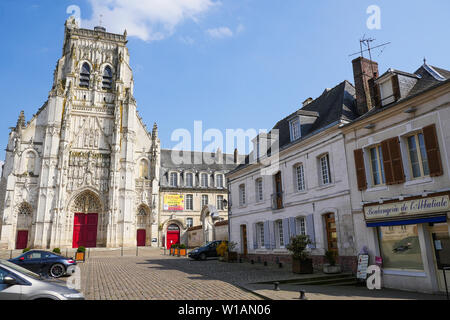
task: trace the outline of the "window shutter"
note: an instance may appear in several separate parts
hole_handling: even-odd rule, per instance
[[[289,230],[290,238],[295,237],[297,235],[296,226],[296,221],[295,217],[290,217],[289,220]]]
[[[289,222],[289,218],[285,218],[287,219],[283,219],[282,223],[283,225],[283,233],[284,245],[286,246],[290,243],[290,239]]]
[[[398,75],[394,75],[392,78],[392,85],[393,93],[395,101],[398,101],[401,97],[400,87],[399,83],[399,79]]]
[[[385,172],[386,184],[391,185],[396,184],[400,184],[405,182],[405,178],[402,159],[400,147],[400,142],[398,136],[393,138],[389,139],[382,142],[381,145],[383,157],[383,161]]]
[[[361,149],[354,150],[355,165],[357,178],[358,188],[361,192],[362,191],[367,189],[367,182],[365,169],[364,162],[363,150],[362,149]]]
[[[311,214],[307,216],[306,221],[306,228],[307,234],[309,237],[312,243],[310,246],[309,244],[309,248],[315,249],[316,248],[315,239],[314,219],[314,216],[315,215]]]
[[[257,223],[253,224],[253,248],[256,250],[258,247],[258,241],[257,237],[258,233],[257,229],[258,225],[256,224]]]
[[[269,249],[275,249],[276,247],[276,239],[275,241],[276,234],[274,228],[274,223],[275,222],[271,221],[269,223],[268,221],[269,228],[269,232],[268,236],[270,244]]]
[[[266,249],[270,249],[271,242],[270,239],[270,230],[269,226],[270,222],[268,221],[267,220],[264,224],[264,245]]]
[[[389,139],[389,148],[392,165],[393,176],[395,185],[396,184],[401,184],[405,182],[405,176],[404,172],[400,146],[400,141],[398,137],[394,137],[396,138]]]
[[[438,140],[436,128],[435,124],[431,125],[423,128],[423,132],[428,161],[430,172],[430,177],[443,176],[443,169]]]

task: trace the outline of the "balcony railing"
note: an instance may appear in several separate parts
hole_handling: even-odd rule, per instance
[[[283,192],[280,192],[272,194],[272,209],[275,210],[279,210],[284,208],[284,197]]]

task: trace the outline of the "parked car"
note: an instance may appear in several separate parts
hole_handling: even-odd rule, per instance
[[[189,258],[191,258],[197,260],[205,260],[209,257],[218,257],[218,255],[216,249],[222,242],[226,242],[228,241],[217,240],[215,241],[210,242],[203,246],[195,249],[188,254]]]
[[[420,246],[418,238],[414,236],[412,236],[403,239],[395,243],[392,249],[393,253],[416,253],[420,252]]]
[[[0,259],[0,300],[84,300],[83,294],[74,289],[67,288],[62,281],[54,279],[44,279],[39,275],[8,261]]]
[[[75,271],[76,262],[71,258],[67,258],[58,254],[46,251],[38,250],[31,250],[15,258],[8,260],[11,262],[40,275],[42,275],[45,277],[49,276],[55,278],[59,278],[65,275],[72,275]]]

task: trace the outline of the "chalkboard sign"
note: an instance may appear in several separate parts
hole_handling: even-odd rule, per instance
[[[367,270],[369,262],[369,255],[359,255],[358,258],[357,278],[358,279],[366,280],[367,276]]]

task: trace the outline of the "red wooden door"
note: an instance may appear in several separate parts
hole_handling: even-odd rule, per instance
[[[73,245],[73,248],[77,248],[83,246],[87,248],[92,247],[96,247],[97,232],[98,220],[98,214],[88,214],[76,213],[74,217]]]
[[[180,241],[180,232],[179,227],[175,225],[172,225],[168,227],[166,241],[167,249],[171,249],[169,248],[174,244],[178,244]]]
[[[137,246],[142,247],[144,247],[146,244],[146,230],[144,229],[141,229],[137,230]]]
[[[28,239],[28,231],[19,230],[17,234],[16,245],[16,249],[24,249],[27,247]]]

